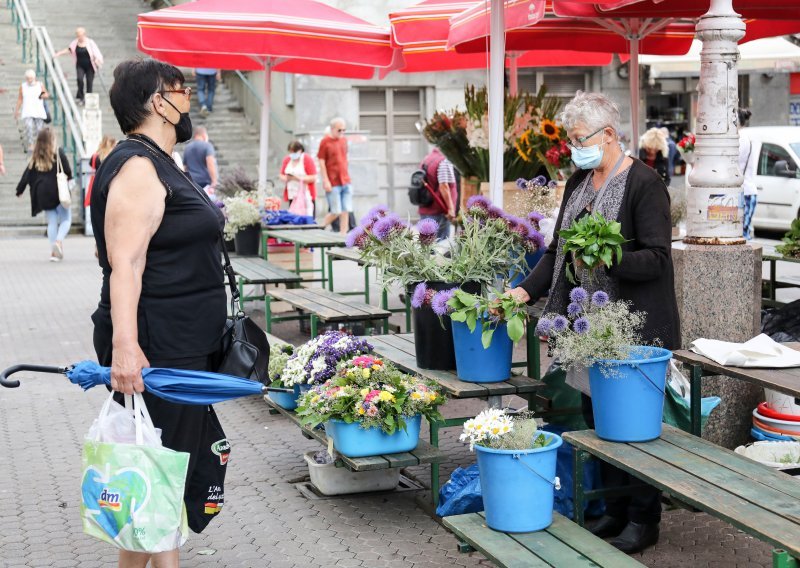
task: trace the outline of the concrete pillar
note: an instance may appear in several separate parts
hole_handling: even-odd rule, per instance
[[[698,104],[696,158],[689,180],[691,184],[688,195],[687,238],[673,248],[677,297],[681,321],[683,348],[699,337],[739,342],[745,341],[756,335],[760,329],[761,249],[743,243],[740,203],[742,175],[738,168],[737,81],[738,42],[745,34],[745,24],[732,8],[732,0],[712,0],[709,12],[700,19],[696,27],[697,35],[703,42]],[[704,379],[703,396],[718,395],[723,401],[712,415],[704,436],[713,442],[730,448],[748,441],[752,410],[763,396],[763,389],[725,376]]]

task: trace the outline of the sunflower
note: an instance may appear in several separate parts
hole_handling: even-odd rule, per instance
[[[552,121],[548,119],[542,119],[540,126],[540,130],[542,134],[551,140],[558,140],[560,133],[560,128]]]

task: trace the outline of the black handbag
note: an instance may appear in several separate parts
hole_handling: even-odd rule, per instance
[[[265,385],[269,383],[268,371],[270,348],[266,334],[251,318],[247,316],[239,308],[239,292],[234,271],[231,265],[228,253],[224,246],[224,238],[221,234],[220,242],[224,258],[223,268],[226,275],[231,294],[231,314],[226,321],[225,329],[223,333],[221,349],[222,353],[221,362],[217,372],[258,381]]]

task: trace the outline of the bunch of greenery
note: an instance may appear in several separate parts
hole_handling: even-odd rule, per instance
[[[800,218],[799,218],[792,221],[790,230],[786,232],[784,236],[781,240],[783,244],[776,246],[776,251],[785,257],[794,258],[800,258]]]
[[[443,419],[437,408],[446,402],[437,384],[401,372],[391,364],[371,355],[363,355],[340,363],[337,374],[323,384],[316,386],[298,399],[297,414],[303,423],[313,427],[332,419],[337,419],[349,424],[358,423],[363,429],[378,428],[390,435],[399,429],[406,430],[406,419],[420,414],[430,422]]]
[[[261,212],[259,206],[258,192],[241,192],[231,197],[223,198],[224,212],[226,220],[224,230],[225,239],[232,239],[241,230],[261,223]]]
[[[466,323],[471,333],[480,321],[482,328],[482,344],[485,350],[490,346],[494,333],[500,324],[506,322],[508,336],[515,343],[521,339],[524,333],[528,316],[526,304],[517,300],[509,293],[501,294],[493,293],[486,297],[482,295],[475,295],[459,289],[455,289],[447,292],[449,296],[447,303],[451,320]]]
[[[289,344],[277,344],[273,343],[270,347],[270,355],[268,369],[268,376],[273,387],[284,388],[286,387],[281,377],[288,361],[294,352],[294,347]]]
[[[572,223],[571,227],[559,231],[559,236],[566,240],[563,249],[565,253],[571,253],[574,267],[577,259],[588,268],[590,277],[593,271],[601,266],[611,267],[615,257],[617,263],[621,262],[622,256],[622,245],[626,240],[621,233],[621,226],[619,222],[606,220],[598,211],[590,215],[586,215]],[[567,263],[566,274],[569,281],[575,285],[574,269]]]

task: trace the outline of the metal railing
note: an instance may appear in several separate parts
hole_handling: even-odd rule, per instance
[[[16,28],[17,43],[22,47],[22,61],[33,65],[37,74],[50,95],[49,101],[53,128],[60,131],[63,150],[71,159],[76,178],[80,181],[81,191],[85,189],[89,171],[89,156],[84,144],[84,126],[82,116],[75,101],[60,63],[55,59],[53,45],[46,28],[34,25],[25,0],[6,0],[6,4],[11,12],[12,22]]]

